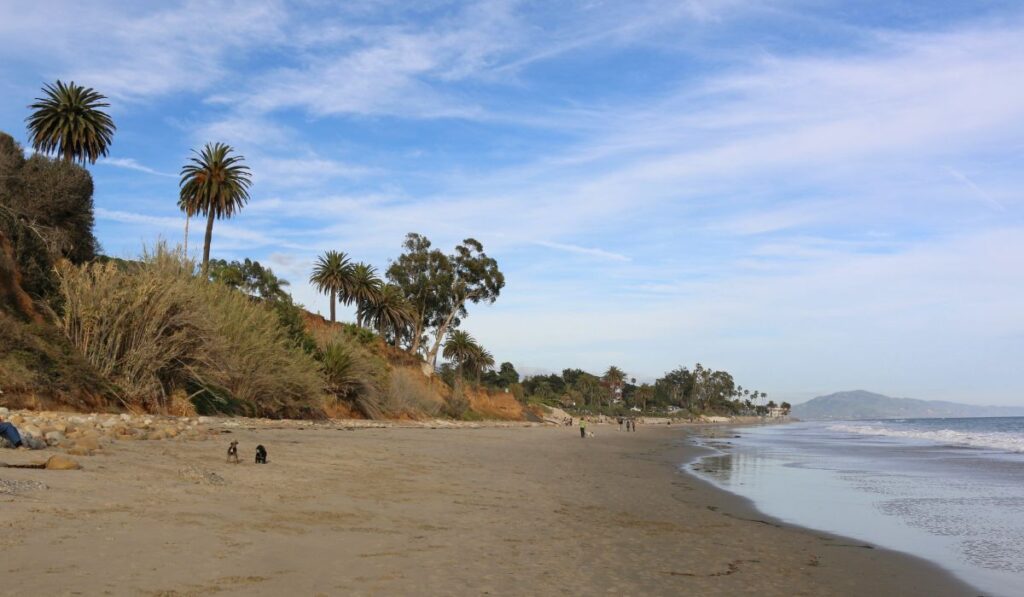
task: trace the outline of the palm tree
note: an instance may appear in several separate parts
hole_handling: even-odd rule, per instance
[[[394,342],[397,347],[400,338],[404,336],[408,328],[415,319],[415,315],[402,290],[398,286],[391,284],[383,284],[376,300],[364,310],[364,317],[368,323],[375,324],[379,335],[383,337],[386,331],[392,331],[394,338]]]
[[[461,330],[454,330],[449,333],[443,349],[443,357],[457,364],[458,375],[457,379],[461,379],[464,366],[470,363],[477,354],[480,348],[476,341],[468,332]]]
[[[471,355],[467,363],[470,369],[476,375],[476,382],[479,387],[481,380],[482,373],[494,367],[495,363],[493,355],[477,343],[476,349]]]
[[[626,375],[621,369],[613,365],[605,373],[602,380],[609,389],[610,393],[610,400],[609,404],[617,398],[621,393],[625,381]]]
[[[98,158],[106,156],[116,127],[110,116],[100,108],[110,107],[105,97],[91,88],[85,88],[74,83],[66,84],[59,80],[54,85],[46,84],[43,89],[45,97],[36,99],[36,103],[29,106],[34,112],[26,119],[33,148],[44,155],[54,153],[67,161],[94,164]]]
[[[202,270],[204,278],[208,269],[214,219],[229,218],[242,208],[249,199],[249,188],[251,184],[250,170],[244,163],[244,156],[232,155],[233,149],[224,143],[208,143],[201,152],[192,151],[197,155],[190,158],[190,163],[185,165],[181,171],[179,207],[188,216],[201,213],[208,217],[205,236]]]
[[[366,263],[359,263],[352,267],[351,278],[351,287],[344,289],[341,295],[342,301],[348,304],[355,302],[357,306],[357,326],[362,327],[364,318],[370,305],[377,301],[381,291],[382,281],[376,276],[376,268]]]
[[[353,267],[347,255],[343,252],[330,250],[318,258],[314,266],[310,281],[321,292],[330,293],[330,320],[333,324],[336,320],[336,305],[338,294],[351,285]]]

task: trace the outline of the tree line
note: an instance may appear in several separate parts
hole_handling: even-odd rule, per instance
[[[522,379],[510,362],[495,368],[495,357],[461,327],[470,305],[495,303],[506,283],[502,272],[477,239],[466,238],[448,254],[434,247],[426,236],[409,232],[402,245],[403,252],[382,272],[340,250],[327,250],[315,260],[309,281],[330,299],[330,322],[336,322],[336,304],[356,305],[356,328],[374,331],[389,344],[424,360],[427,372],[441,371],[442,377],[453,382],[469,379],[477,384],[510,391],[518,397],[585,409],[634,408],[763,415],[776,406],[773,401],[765,402],[767,394],[737,385],[730,373],[701,366],[676,368],[651,383],[639,383],[614,365],[600,376],[577,369],[563,369],[562,374],[538,375]],[[251,173],[242,156],[226,143],[212,142],[194,152],[180,172],[178,206],[186,217],[185,231],[186,255],[189,220],[202,215],[206,220],[200,276],[237,289],[276,305],[283,323],[300,339],[304,336],[301,319],[285,288],[289,284],[255,261],[231,262],[210,259],[214,220],[232,217],[244,207],[250,198]],[[116,126],[104,111],[106,98],[91,88],[60,81],[44,87],[44,96],[31,105],[33,112],[27,119],[31,144],[39,154],[55,154],[63,163],[85,165],[107,155]],[[72,203],[87,195],[89,207],[77,221],[61,229],[73,231],[68,236],[40,234],[44,241],[58,246],[76,263],[93,257],[96,244],[91,234],[91,180],[87,175],[79,182],[73,177],[58,184],[72,185],[66,194]],[[35,214],[32,223],[46,222],[46,214]],[[439,354],[449,361],[438,367]],[[36,169],[49,167],[47,163],[37,163]]]

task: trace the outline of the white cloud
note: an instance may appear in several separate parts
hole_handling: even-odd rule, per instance
[[[624,262],[630,261],[629,257],[623,255],[597,248],[586,247],[570,244],[536,240],[533,243],[540,246],[581,255],[596,257],[609,260]]]
[[[176,178],[176,175],[158,171],[138,163],[135,159],[129,158],[103,158],[98,163],[102,165],[107,165],[120,168],[142,172],[158,176],[168,177],[172,177]]]

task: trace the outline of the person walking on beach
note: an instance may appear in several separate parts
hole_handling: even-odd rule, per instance
[[[582,418],[581,418],[579,423],[581,438],[585,438],[586,436],[586,420]]]
[[[618,420],[619,431],[623,431],[624,417],[620,416],[619,415]],[[628,432],[628,420],[626,420],[627,425],[626,429]]]
[[[0,417],[0,436],[8,442],[14,448],[20,448],[23,444],[20,434],[14,425],[8,422],[3,421],[3,417]]]

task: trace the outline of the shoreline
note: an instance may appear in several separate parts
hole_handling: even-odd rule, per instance
[[[914,554],[875,545],[866,541],[779,519],[760,510],[754,500],[720,487],[689,467],[708,456],[714,456],[716,452],[725,450],[691,443],[692,453],[687,461],[680,464],[679,469],[680,473],[704,485],[709,491],[724,494],[724,502],[729,504],[729,511],[724,514],[743,518],[755,522],[794,530],[812,535],[826,541],[845,545],[852,548],[859,547],[872,550],[882,556],[905,560],[907,566],[922,568],[922,574],[932,581],[937,581],[939,587],[924,588],[920,587],[913,589],[923,595],[942,594],[943,588],[961,592],[948,594],[979,595],[985,594],[940,564]],[[727,432],[733,429],[752,425],[720,425],[717,429]],[[686,430],[689,437],[701,435],[700,430]],[[707,435],[703,437],[715,439],[715,435]],[[903,594],[918,594],[912,592]]]
[[[807,529],[773,525],[740,498],[679,469],[701,449],[691,444],[689,426],[640,426],[637,433],[617,432],[612,425],[595,425],[596,437],[580,440],[576,428],[479,426],[463,431],[406,427],[347,430],[341,426],[263,426],[244,421],[202,439],[120,442],[99,455],[81,458],[83,471],[0,470],[2,479],[43,482],[50,488],[0,496],[10,524],[0,542],[5,558],[0,568],[7,590],[131,594],[338,594],[584,594],[863,595],[977,595],[976,591],[929,563],[904,554],[852,546],[849,541]],[[225,464],[223,451],[230,439],[240,441],[243,465]],[[249,451],[259,442],[269,446],[270,465],[251,465]],[[33,459],[38,453],[3,454],[8,461]]]

